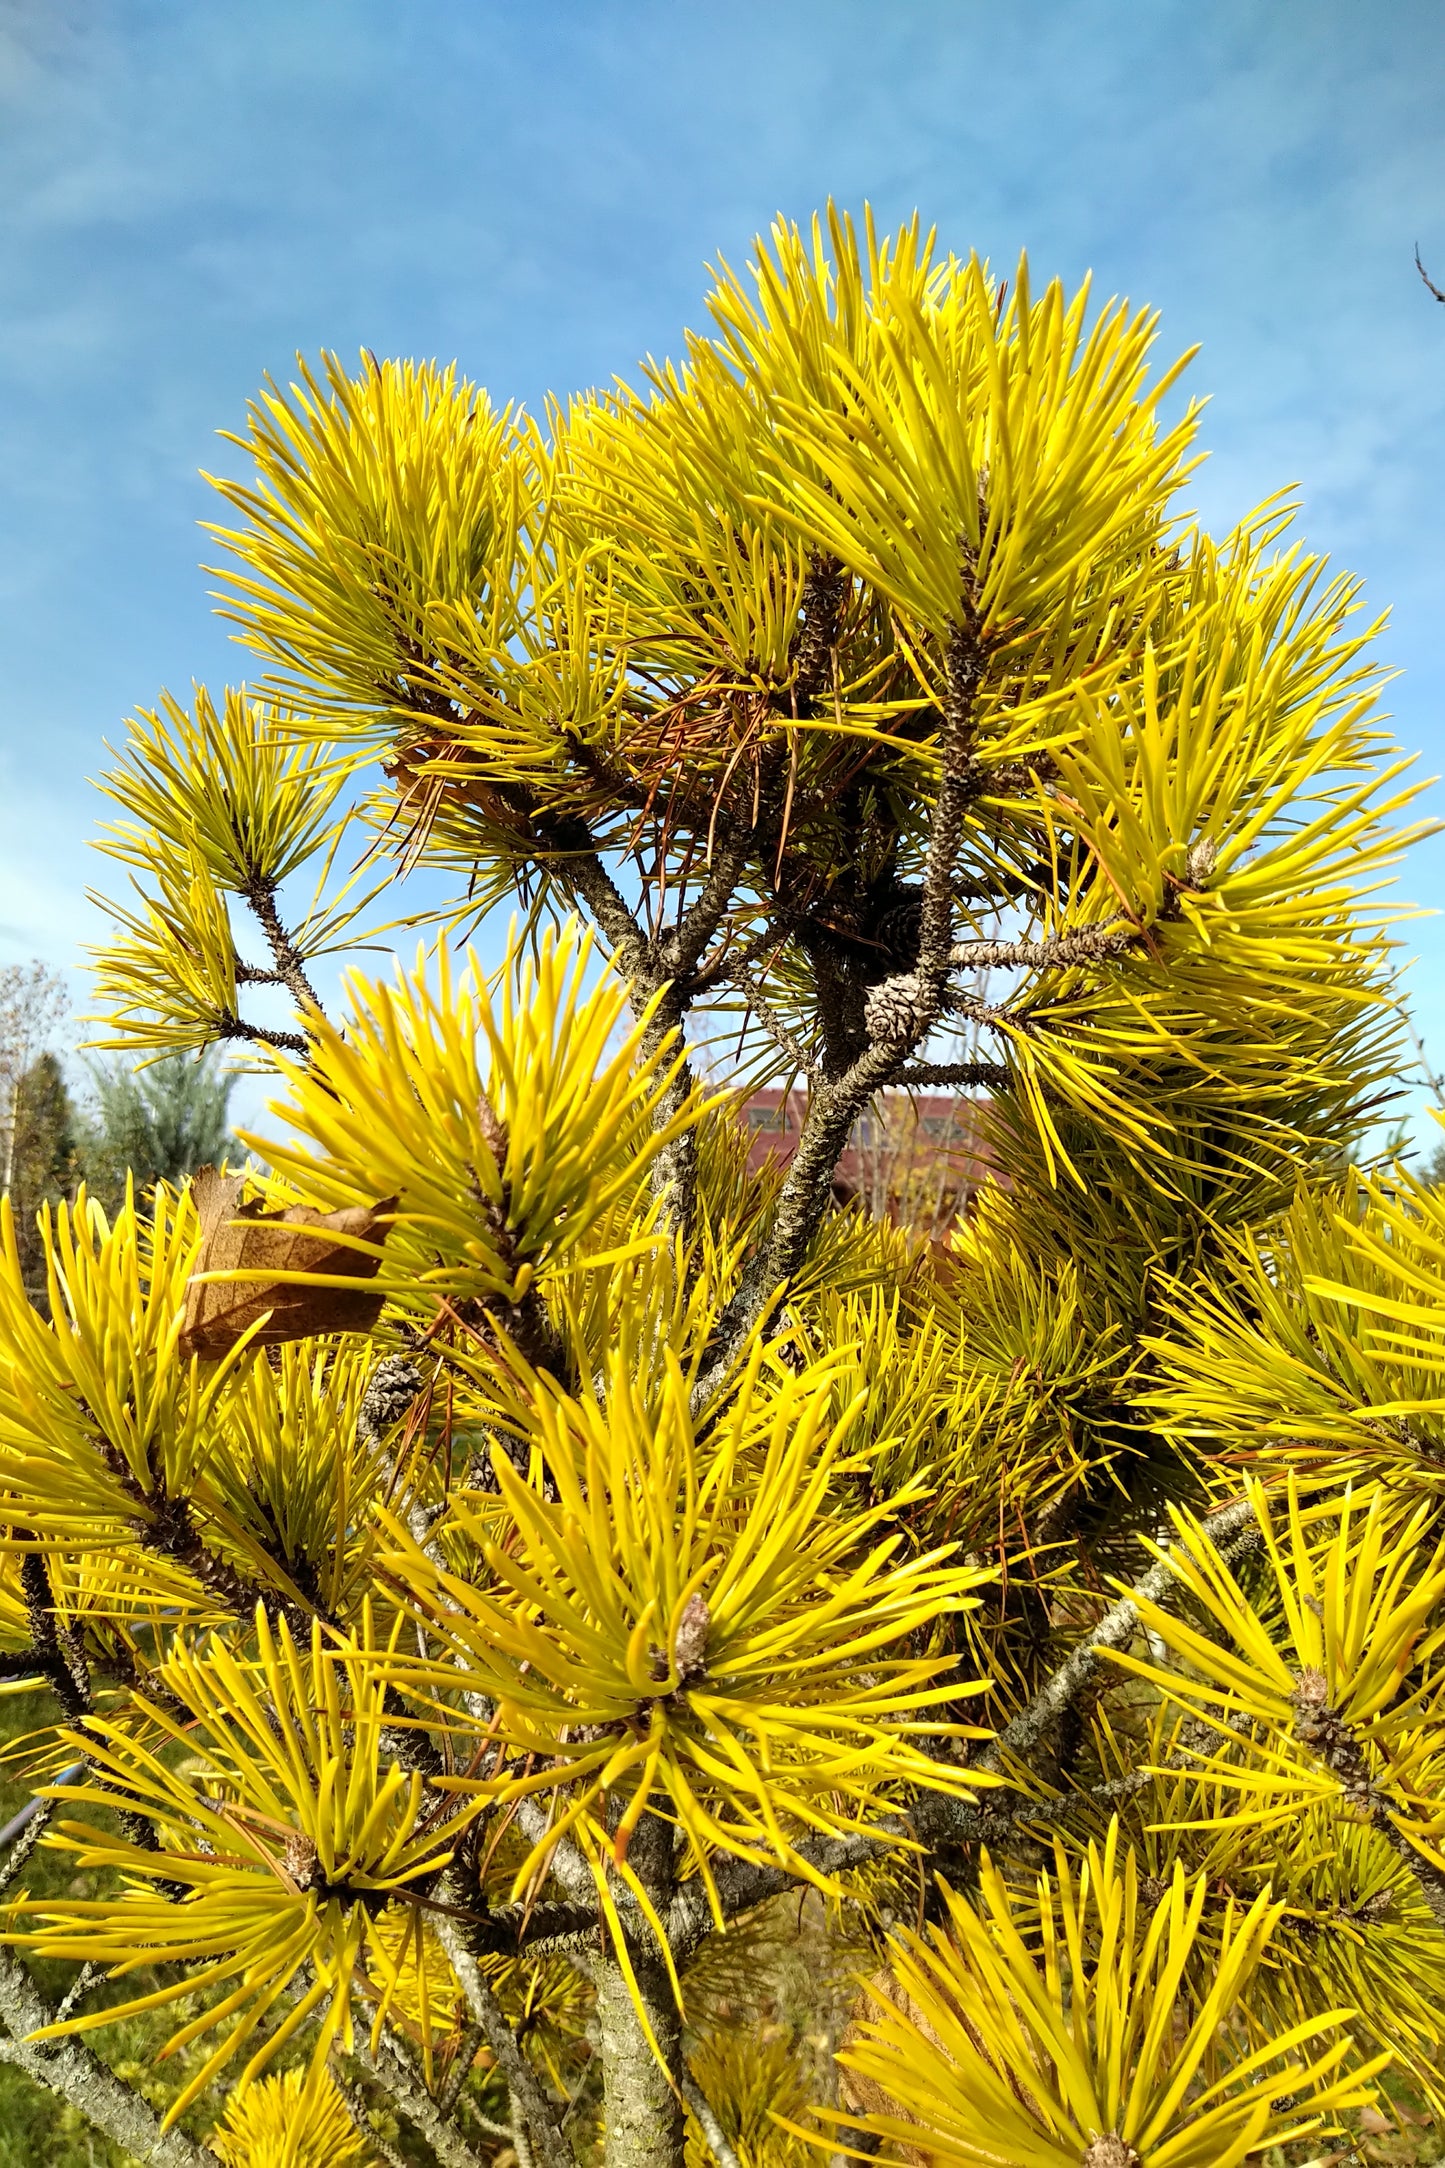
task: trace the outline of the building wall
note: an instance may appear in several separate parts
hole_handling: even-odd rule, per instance
[[[887,1093],[860,1117],[838,1166],[837,1185],[841,1194],[861,1197],[873,1211],[917,1221],[952,1219],[990,1172],[978,1126],[988,1103],[948,1094]],[[740,1117],[750,1133],[749,1167],[758,1172],[771,1161],[789,1159],[797,1145],[807,1108],[807,1093],[771,1087],[753,1093],[741,1106]]]

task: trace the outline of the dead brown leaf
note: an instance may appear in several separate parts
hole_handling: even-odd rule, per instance
[[[839,2073],[839,2096],[843,2109],[859,2115],[883,2116],[910,2124],[916,2120],[877,2081],[858,2071],[843,2067]],[[876,1975],[875,1984],[880,1993],[914,2021],[925,2041],[937,2044],[937,2034],[891,1971],[886,1969]],[[870,2000],[866,1994],[855,2004],[853,2017],[839,2045],[844,2052],[860,2037],[859,2020],[869,2014]],[[895,2141],[896,2159],[923,2168],[935,2168],[934,2154]]]
[[[268,1211],[259,1198],[243,1202],[245,1179],[205,1167],[192,1178],[190,1190],[201,1221],[202,1239],[196,1274],[189,1283],[179,1353],[211,1362],[228,1354],[259,1317],[266,1319],[252,1338],[255,1346],[278,1344],[322,1333],[369,1330],[378,1317],[383,1296],[364,1284],[375,1277],[379,1260],[332,1238],[339,1236],[383,1242],[388,1228],[378,1223],[399,1201],[393,1197],[328,1213],[303,1205]],[[199,1276],[238,1271],[263,1275],[296,1272],[345,1277],[353,1286],[310,1285],[265,1278],[215,1282]]]

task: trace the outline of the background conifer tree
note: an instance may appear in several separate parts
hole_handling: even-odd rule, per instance
[[[161,1180],[180,1185],[201,1166],[242,1156],[230,1131],[229,1104],[235,1081],[213,1058],[170,1055],[137,1070],[121,1059],[90,1071],[97,1109],[83,1156],[89,1193],[112,1211],[120,1203],[128,1174],[143,1189]]]
[[[54,1207],[73,1193],[79,1174],[83,1145],[82,1130],[59,1056],[46,1050],[17,1076],[13,1089],[14,1106],[11,1180],[8,1189],[16,1216],[22,1270],[27,1286],[43,1298],[46,1277],[44,1251],[38,1220],[43,1207]]]
[[[886,238],[832,216],[810,234],[779,226],[745,278],[724,270],[680,361],[530,419],[433,366],[330,359],[254,403],[219,530],[230,617],[269,673],[260,689],[140,713],[104,786],[115,810],[101,845],[131,878],[99,967],[109,1045],[134,1055],[241,1044],[276,1073],[255,1176],[209,1171],[107,1214],[86,1197],[44,1223],[53,1323],[28,1305],[13,1213],[0,1278],[4,1669],[48,1696],[31,1760],[39,1805],[10,1850],[3,2052],[141,2158],[172,2160],[366,2158],[764,2167],[839,2149],[1032,2168],[1215,2168],[1350,2125],[1389,2079],[1436,2111],[1445,1932],[1445,1551],[1439,1536],[1442,1196],[1361,1156],[1400,1059],[1380,883],[1412,832],[1356,588],[1307,555],[1277,501],[1214,540],[1181,511],[1197,417],[1148,366],[1154,319],[942,254],[914,225]],[[843,1144],[878,1095],[919,1085],[986,1092],[995,1169],[946,1256],[832,1197]],[[360,942],[379,887],[420,862],[457,877],[416,964],[318,1001],[316,959]],[[808,1111],[792,1160],[754,1173],[727,1095],[699,1087],[701,1045],[734,1047],[737,1080],[800,1081]],[[145,2024],[173,2050],[161,2121],[102,2059],[110,2029]],[[520,907],[502,969],[460,953],[467,929],[506,898]]]

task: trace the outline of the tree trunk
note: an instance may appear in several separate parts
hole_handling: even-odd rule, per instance
[[[655,1948],[639,1939],[631,1952],[638,1988],[662,2062],[644,2030],[630,1985],[609,1943],[597,1968],[597,2009],[604,2084],[605,2168],[680,2168],[684,2158],[684,2110],[680,2087],[682,2064],[681,2020],[668,1972]],[[636,1830],[628,1860],[663,1918],[672,1881],[672,1828],[650,1814]]]

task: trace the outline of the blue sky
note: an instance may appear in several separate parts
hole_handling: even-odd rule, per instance
[[[1394,611],[1382,655],[1405,673],[1391,695],[1400,734],[1432,774],[1444,767],[1445,315],[1415,278],[1415,241],[1445,287],[1445,13],[1436,0],[992,0],[633,0],[626,8],[550,0],[322,0],[0,0],[0,957],[70,964],[95,928],[82,893],[105,869],[84,847],[99,804],[86,786],[128,709],[200,676],[217,686],[247,667],[210,613],[196,524],[209,510],[197,470],[225,459],[213,432],[236,424],[265,371],[286,375],[296,349],[454,357],[504,399],[608,380],[697,320],[707,257],[737,258],[778,210],[803,219],[830,194],[893,221],[918,206],[951,246],[1008,262],[1026,244],[1036,276],[1080,277],[1162,308],[1164,348],[1203,343],[1192,386],[1213,396],[1203,433],[1214,454],[1192,493],[1207,521],[1222,526],[1283,483],[1300,485],[1308,540],[1366,578],[1371,604]],[[1445,921],[1409,929],[1421,1019],[1445,1061]],[[1445,843],[1412,860],[1403,887],[1416,902],[1445,906]]]

